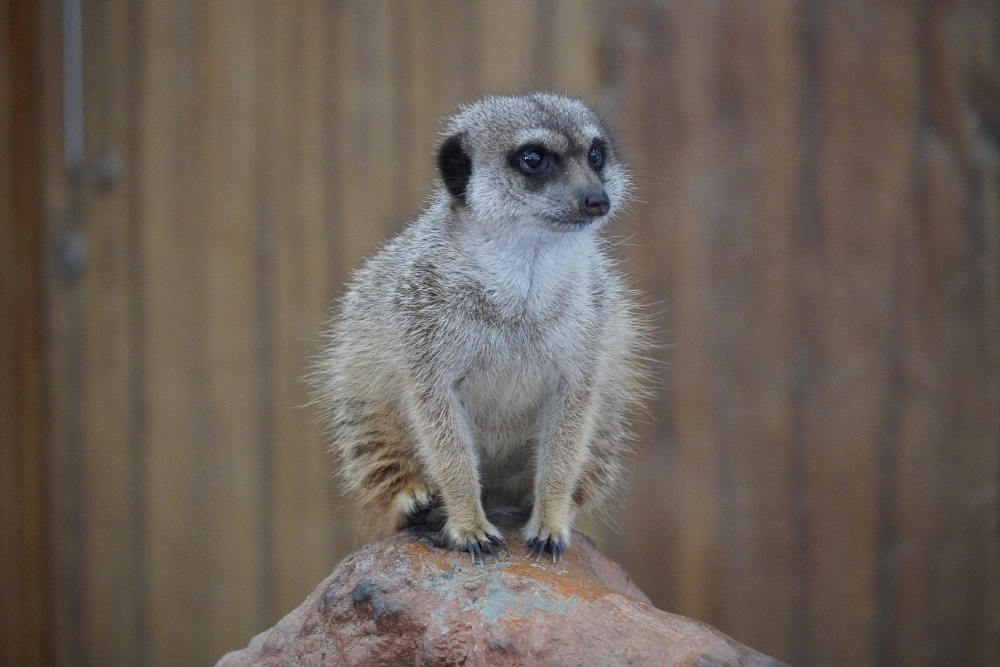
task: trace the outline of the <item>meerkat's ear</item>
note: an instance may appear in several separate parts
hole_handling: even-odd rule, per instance
[[[464,204],[467,185],[472,173],[472,160],[462,146],[463,133],[450,135],[442,144],[438,152],[438,167],[443,181],[450,194]]]

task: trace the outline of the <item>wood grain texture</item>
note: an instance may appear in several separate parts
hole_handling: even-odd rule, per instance
[[[53,664],[70,665],[86,654],[85,620],[87,612],[86,581],[85,520],[81,453],[84,413],[80,399],[84,380],[82,358],[82,331],[84,319],[84,303],[81,292],[59,277],[57,250],[68,234],[78,230],[79,190],[72,187],[64,162],[62,136],[62,25],[59,2],[40,3],[40,117],[42,132],[42,244],[38,251],[43,259],[44,301],[38,305],[44,312],[47,435],[46,472],[51,485],[49,514],[52,579],[50,590],[46,591],[52,614],[48,642]]]
[[[146,36],[142,100],[149,110],[139,129],[141,143],[148,148],[139,186],[142,199],[149,202],[141,246],[145,290],[156,297],[144,303],[143,324],[148,352],[145,514],[147,518],[151,664],[194,664],[211,652],[223,652],[234,635],[250,632],[263,621],[267,596],[264,537],[260,529],[264,482],[259,429],[261,370],[257,357],[260,342],[255,229],[256,85],[251,57],[258,17],[231,3],[149,6],[141,18]]]
[[[793,664],[933,664],[958,660],[990,665],[997,652],[997,540],[988,528],[997,516],[996,283],[996,143],[983,137],[996,119],[997,72],[984,55],[995,50],[996,15],[973,3],[946,8],[915,3],[875,8],[863,3],[773,3],[763,12],[744,4],[681,6],[634,2],[611,37],[627,61],[610,65],[614,92],[633,146],[635,168],[647,193],[646,176],[671,181],[640,197],[634,224],[667,222],[669,229],[650,228],[654,257],[664,256],[658,276],[640,275],[667,304],[671,364],[665,400],[652,412],[667,419],[650,434],[662,450],[642,453],[659,472],[641,468],[630,504],[649,508],[651,492],[659,495],[658,513],[628,517],[626,533],[634,526],[671,536],[668,544],[647,540],[639,554],[627,542],[616,549],[641,586],[671,609],[694,615]],[[675,570],[662,574],[650,566],[656,549]],[[638,248],[631,252],[643,272],[657,263]],[[652,477],[671,482],[674,490],[652,491]],[[974,373],[967,391],[949,385]],[[655,84],[637,70],[643,65],[655,72]]]
[[[52,660],[52,651],[46,636],[52,621],[50,601],[45,594],[51,584],[51,564],[48,558],[48,515],[44,389],[44,314],[38,306],[44,290],[40,251],[42,240],[40,170],[41,123],[39,104],[41,61],[36,47],[41,29],[41,14],[34,2],[9,2],[0,7],[0,665],[42,666]]]
[[[264,381],[261,398],[261,443],[266,483],[262,520],[273,571],[267,574],[273,598],[266,601],[269,618],[294,605],[315,582],[311,579],[329,565],[331,557],[349,538],[349,530],[334,534],[330,514],[335,502],[322,430],[306,407],[310,399],[301,378],[306,360],[316,353],[316,340],[325,323],[330,300],[327,277],[331,231],[326,211],[337,195],[328,188],[329,127],[324,114],[325,31],[329,28],[319,5],[293,9],[284,5],[268,5],[261,15],[262,24],[274,27],[262,33],[257,58],[257,78],[273,85],[260,87],[258,130],[259,140],[257,209],[258,301],[264,333],[259,352]]]
[[[122,157],[122,177],[108,190],[70,181],[60,163],[58,2],[39,5],[44,225],[10,228],[48,253],[78,212],[89,253],[81,282],[65,284],[46,263],[43,335],[50,508],[14,504],[36,496],[29,483],[15,497],[2,490],[4,547],[17,515],[28,531],[20,553],[36,553],[46,521],[52,527],[52,658],[59,665],[206,664],[275,622],[369,534],[333,484],[322,432],[303,382],[331,305],[364,257],[421,210],[431,182],[441,117],[478,94],[538,87],[586,96],[608,117],[639,185],[629,221],[611,230],[630,274],[647,295],[664,345],[652,352],[661,381],[633,457],[634,480],[616,529],[590,524],[603,551],[621,562],[659,607],[710,622],[745,644],[797,665],[996,664],[1000,637],[1000,100],[1000,9],[988,2],[898,3],[585,1],[205,3],[84,2],[88,155],[111,148]],[[20,599],[45,605],[37,578]],[[3,319],[3,344],[26,341]],[[0,202],[13,202],[1,171]],[[30,299],[3,285],[4,299]],[[3,584],[18,576],[5,560]],[[3,415],[18,404],[8,390]]]
[[[475,47],[469,54],[473,64],[474,77],[478,82],[488,85],[490,90],[501,93],[508,93],[520,90],[537,88],[540,82],[539,70],[544,61],[538,57],[542,48],[539,20],[539,8],[545,4],[535,0],[511,0],[501,3],[484,0],[474,0],[475,9],[465,29],[474,30]]]
[[[79,332],[80,358],[74,361],[80,368],[79,400],[83,413],[81,423],[79,512],[84,521],[79,561],[84,609],[80,631],[86,664],[122,664],[142,662],[147,619],[142,612],[144,603],[142,550],[144,533],[140,507],[141,455],[137,400],[141,398],[137,309],[134,287],[139,271],[134,222],[136,215],[134,169],[124,167],[113,183],[106,186],[87,185],[72,178],[71,187],[88,222],[85,239],[88,258],[85,277],[78,286],[63,286],[59,289],[77,292],[84,303]],[[135,157],[129,102],[136,95],[129,60],[135,50],[134,15],[127,3],[104,3],[88,8],[88,19],[84,24],[84,43],[118,45],[122,47],[102,58],[84,57],[86,149],[90,157],[115,154],[122,165],[133,166]]]

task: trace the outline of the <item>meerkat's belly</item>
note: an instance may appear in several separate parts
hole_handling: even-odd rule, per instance
[[[519,457],[530,440],[535,436],[540,413],[558,387],[558,377],[552,363],[527,358],[512,360],[477,369],[469,373],[463,381],[459,390],[459,396],[470,420],[480,457],[499,463],[511,457]]]

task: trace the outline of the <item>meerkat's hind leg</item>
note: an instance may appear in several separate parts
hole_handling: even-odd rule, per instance
[[[436,512],[437,508],[432,504],[417,506],[413,511],[402,516],[403,528],[408,528],[424,526],[430,526],[442,524],[443,520],[436,516]]]
[[[447,518],[440,494],[434,489],[426,484],[418,482],[413,484],[398,494],[393,503],[393,508],[398,517],[398,528],[442,526],[436,542],[443,547],[452,547],[469,553],[474,564],[479,562],[485,565],[485,555],[492,556],[499,563],[498,553],[504,553],[510,557],[510,551],[501,535],[487,530],[481,535],[470,537],[456,547],[446,538],[444,526]]]
[[[422,482],[414,482],[395,496],[392,505],[397,517],[397,527],[401,529],[413,526],[444,522],[444,518],[441,514],[441,507],[440,498],[430,486]]]

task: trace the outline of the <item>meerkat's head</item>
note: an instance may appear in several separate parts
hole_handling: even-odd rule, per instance
[[[484,98],[465,107],[451,119],[438,153],[440,175],[454,206],[472,213],[476,219],[498,224],[529,224],[541,229],[567,231],[598,227],[611,218],[624,204],[630,187],[627,169],[618,157],[603,123],[593,111],[582,102],[556,95],[536,93],[522,96]]]

